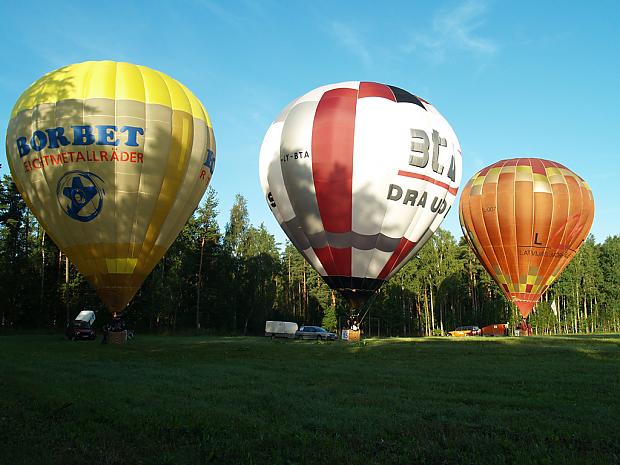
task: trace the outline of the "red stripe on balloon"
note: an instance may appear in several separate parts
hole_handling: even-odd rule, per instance
[[[379,97],[387,99],[396,102],[396,99],[391,89],[387,86],[382,84],[371,82],[361,82],[359,88],[359,94],[358,98],[373,97]]]
[[[325,232],[342,233],[350,232],[352,227],[352,183],[354,136],[357,96],[358,91],[354,89],[339,88],[325,92],[319,101],[314,119],[312,134],[312,169],[317,202]]]
[[[313,249],[324,268],[328,276],[351,276],[351,272],[352,248],[336,248],[328,246],[326,247]]]
[[[538,174],[546,175],[546,171],[544,163],[541,160],[537,159],[531,159],[531,164],[533,173]]]
[[[416,243],[409,240],[403,237],[399,243],[397,247],[377,277],[377,279],[386,279],[390,272],[402,262],[406,257],[411,250],[415,247]]]
[[[457,191],[458,191],[458,187],[450,187],[449,184],[443,182],[428,176],[422,174],[399,170],[397,175],[401,176],[419,179],[424,180],[432,184],[436,185],[445,189],[451,194],[456,195]]]
[[[342,233],[350,232],[352,228],[352,181],[355,120],[358,90],[341,88],[325,92],[318,104],[314,119],[312,133],[312,169],[317,202],[325,232]],[[314,250],[328,275],[351,276],[351,247],[338,249],[329,246]]]

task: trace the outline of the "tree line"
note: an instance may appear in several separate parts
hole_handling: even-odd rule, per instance
[[[284,320],[319,325],[334,331],[343,325],[349,311],[346,302],[328,286],[290,243],[280,245],[264,225],[256,226],[250,223],[245,197],[238,194],[223,232],[217,224],[218,202],[216,192],[210,188],[202,205],[196,210],[164,257],[145,281],[126,311],[128,323],[137,329],[161,332],[196,331],[221,334],[263,334],[265,320]],[[442,335],[460,325],[484,325],[507,322],[515,327],[521,319],[515,306],[508,302],[463,239],[457,240],[447,231],[439,229],[414,258],[375,294],[363,316],[362,328],[368,336]],[[83,308],[97,311],[99,325],[111,319],[94,291],[49,237],[28,209],[9,176],[4,176],[0,185],[0,329],[23,328],[62,328]],[[615,235],[598,244],[591,235],[558,279],[544,295],[529,319],[537,334],[620,332],[620,235]]]

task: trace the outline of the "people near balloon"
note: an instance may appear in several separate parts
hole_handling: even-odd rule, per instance
[[[533,332],[533,328],[531,324],[531,323],[528,322],[526,317],[522,317],[520,325],[520,329],[518,334],[521,336],[532,336]]]
[[[260,152],[260,177],[266,201],[278,222],[292,243],[332,289],[338,290],[348,302],[353,312],[358,313],[374,292],[413,257],[438,228],[454,201],[461,180],[461,150],[456,135],[448,123],[428,101],[398,87],[379,83],[354,81],[323,86],[306,93],[286,106],[267,130]]]
[[[588,235],[594,218],[594,199],[591,189],[581,177],[560,163],[538,158],[514,158],[499,161],[479,171],[468,182],[462,192],[459,208],[460,221],[464,234],[472,249],[507,298],[517,306],[523,318],[522,325],[531,335],[531,326],[527,326],[526,319],[542,295],[566,267]]]
[[[111,61],[91,61],[67,66],[47,74],[30,86],[19,98],[12,111],[7,133],[7,156],[13,180],[29,207],[48,234],[94,288],[111,313],[122,312],[147,276],[162,257],[195,209],[208,185],[215,167],[215,140],[210,117],[201,102],[183,85],[165,74],[143,66]]]
[[[115,314],[112,321],[110,330],[114,332],[118,332],[126,330],[124,318],[123,320],[122,315]]]
[[[103,335],[101,343],[104,344],[112,342],[117,343],[122,343],[127,341],[133,339],[135,335],[133,330],[127,329],[124,314],[120,314],[114,313],[111,322],[106,324],[102,329]]]

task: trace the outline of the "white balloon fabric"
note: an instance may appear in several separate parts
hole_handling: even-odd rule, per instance
[[[344,82],[318,88],[293,101],[280,114],[267,131],[260,151],[260,179],[270,208],[289,239],[332,288],[339,290],[354,307],[358,306],[414,256],[438,227],[451,207],[460,184],[462,159],[459,143],[452,128],[433,106],[426,101],[400,88],[372,82]]]

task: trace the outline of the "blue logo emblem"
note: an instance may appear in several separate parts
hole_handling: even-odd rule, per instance
[[[93,173],[75,170],[65,173],[58,182],[56,194],[58,202],[65,213],[73,219],[82,222],[89,222],[98,216],[102,209],[105,192],[101,186],[104,182],[99,176]]]

